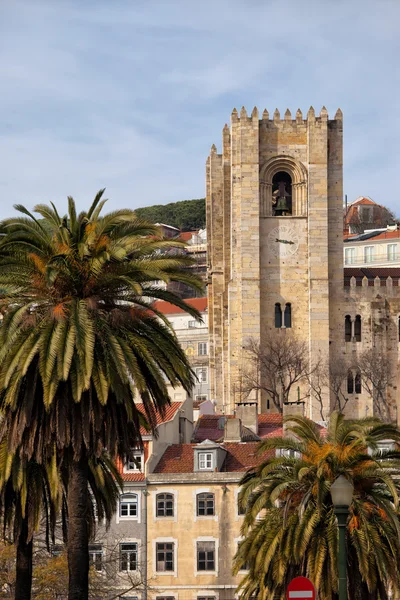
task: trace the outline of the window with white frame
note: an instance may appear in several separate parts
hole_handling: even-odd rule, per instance
[[[216,600],[215,596],[199,596],[198,595],[197,600]]]
[[[207,383],[207,374],[208,376],[207,370],[208,372],[207,367],[199,367],[195,369],[196,376],[198,380],[199,383]]]
[[[90,565],[92,565],[96,571],[102,571],[103,553],[102,545],[100,544],[91,544],[93,545],[89,545],[89,561]]]
[[[215,512],[215,497],[213,493],[207,493],[205,492],[197,494],[196,499],[196,508],[197,516],[214,516]]]
[[[366,246],[364,249],[364,262],[367,263],[372,263],[374,260],[375,251],[375,247],[373,246]]]
[[[197,541],[197,571],[215,571],[215,558],[216,560],[215,551],[215,541]]]
[[[355,248],[345,248],[345,265],[354,264],[355,260]]]
[[[134,451],[132,454],[132,459],[127,461],[127,462],[124,467],[124,471],[125,473],[134,472],[143,472],[143,455],[142,451]]]
[[[157,572],[174,572],[174,550],[175,544],[172,542],[158,542],[156,545],[156,568]]]
[[[213,468],[213,453],[211,452],[199,452],[198,457],[198,464],[199,470],[212,470]]]
[[[390,261],[396,261],[398,257],[397,252],[397,244],[388,244],[387,249],[387,260]]]
[[[175,597],[173,596],[156,596],[156,600],[175,600]]]
[[[138,494],[125,494],[120,497],[119,514],[120,518],[138,518]]]
[[[167,493],[161,493],[156,495],[156,517],[174,517],[174,498],[173,494]]]
[[[188,328],[196,328],[197,326],[197,321],[195,320],[189,320],[188,323]]]
[[[198,355],[201,356],[206,356],[208,353],[208,346],[207,342],[199,342],[198,345]]]
[[[120,572],[130,572],[138,570],[138,543],[120,543]]]

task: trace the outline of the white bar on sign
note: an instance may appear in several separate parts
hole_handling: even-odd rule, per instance
[[[289,592],[289,599],[301,599],[312,598],[313,596],[313,592],[311,591],[293,591]]]

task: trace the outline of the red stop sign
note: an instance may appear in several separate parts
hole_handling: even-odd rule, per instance
[[[297,577],[291,581],[287,589],[287,594],[286,596],[287,600],[302,600],[300,599],[315,600],[316,598],[316,594],[314,586],[308,578],[304,577]]]

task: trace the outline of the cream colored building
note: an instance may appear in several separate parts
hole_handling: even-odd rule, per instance
[[[398,387],[400,293],[398,272],[386,269],[379,277],[360,271],[345,274],[343,266],[343,118],[340,108],[332,120],[324,107],[318,116],[311,106],[305,119],[299,109],[293,119],[289,110],[282,116],[277,109],[271,118],[266,109],[260,118],[256,107],[249,116],[245,109],[232,112],[230,124],[223,128],[221,154],[212,146],[206,169],[207,234],[209,271],[208,276],[211,396],[216,399],[219,412],[232,413],[237,402],[241,376],[246,367],[247,356],[244,347],[250,337],[262,344],[273,337],[287,335],[289,329],[307,345],[309,366],[320,360],[331,365],[343,358],[356,360],[366,349],[374,349],[387,357],[390,373],[387,395],[391,418],[396,418],[399,400]],[[345,410],[354,417],[373,413],[372,399],[365,389],[349,385],[351,396]],[[300,392],[307,398],[306,415],[318,421],[318,403],[304,381]],[[327,384],[321,390],[325,412],[329,413],[332,406],[331,387]],[[260,410],[273,410],[266,395],[261,394]],[[276,310],[281,320],[275,318]]]
[[[239,416],[220,417],[213,415],[201,417],[196,428],[195,436],[196,444],[170,444],[153,471],[147,476],[147,514],[149,598],[156,600],[167,598],[175,600],[235,600],[236,588],[246,571],[242,571],[236,576],[232,576],[232,563],[241,534],[243,515],[238,503],[239,483],[245,471],[266,458],[256,454],[259,439],[282,432],[282,419],[280,415],[257,415],[256,405],[245,406]]]
[[[364,230],[366,232],[346,236],[344,240],[344,261],[345,267],[353,266],[364,267],[386,267],[391,268],[396,267],[400,267],[400,231],[397,225],[379,229]]]

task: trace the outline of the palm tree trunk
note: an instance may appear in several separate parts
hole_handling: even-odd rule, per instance
[[[67,498],[68,504],[68,557],[69,585],[68,600],[88,600],[88,581],[89,565],[88,542],[87,504],[88,498],[88,466],[86,456],[77,461],[73,461],[71,465],[68,486]]]
[[[15,600],[31,600],[32,576],[33,544],[32,538],[28,543],[28,524],[26,519],[23,519],[17,545],[16,566]]]

